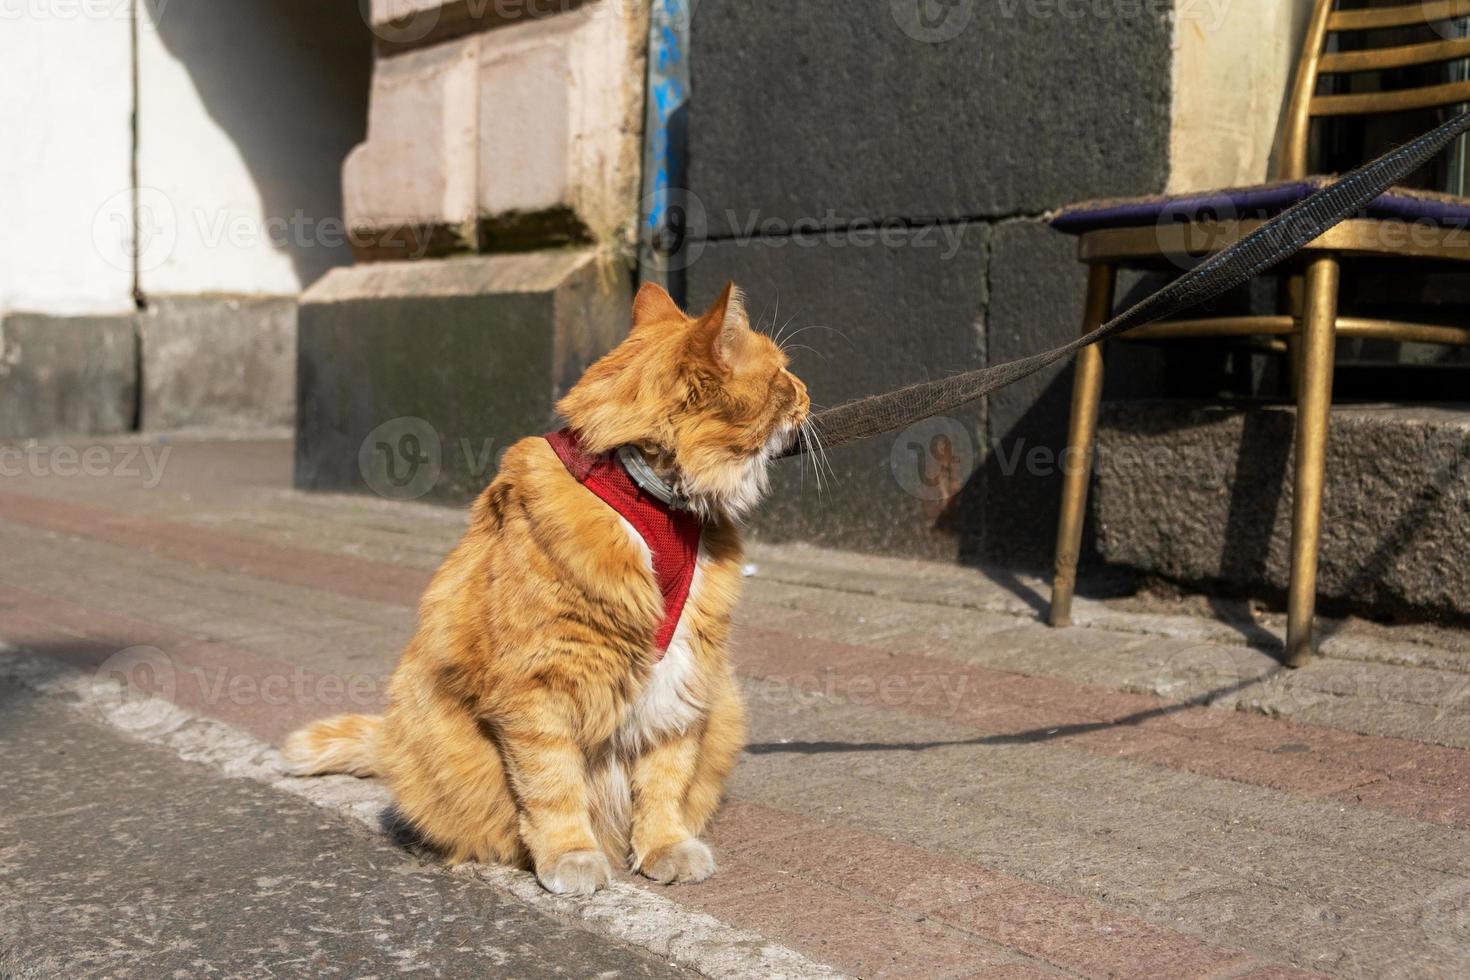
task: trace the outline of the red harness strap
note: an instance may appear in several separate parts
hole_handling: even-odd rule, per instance
[[[660,658],[669,646],[689,595],[698,554],[702,525],[699,518],[690,513],[672,508],[637,486],[615,454],[590,455],[583,451],[574,432],[565,429],[544,436],[572,476],[631,524],[651,551],[655,580],[664,601],[664,616],[653,636],[653,645]]]

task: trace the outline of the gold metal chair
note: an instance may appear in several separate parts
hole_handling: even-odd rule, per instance
[[[1313,119],[1375,115],[1470,104],[1470,81],[1441,82],[1385,91],[1319,95],[1322,77],[1449,63],[1470,57],[1470,39],[1440,30],[1441,41],[1370,46],[1385,31],[1430,23],[1440,28],[1455,18],[1470,16],[1470,0],[1415,0],[1393,6],[1341,9],[1338,0],[1316,0],[1282,128],[1277,184],[1192,195],[1089,203],[1062,210],[1054,225],[1079,236],[1080,260],[1090,267],[1083,330],[1084,334],[1109,319],[1118,269],[1158,267],[1168,256],[1201,251],[1196,242],[1208,240],[1205,252],[1218,251],[1263,223],[1258,216],[1172,223],[1160,219],[1164,209],[1192,199],[1216,200],[1227,215],[1293,203],[1325,180],[1306,177]],[[1470,329],[1337,316],[1341,260],[1345,256],[1470,262],[1470,199],[1395,188],[1360,217],[1349,220],[1311,243],[1299,257],[1305,269],[1289,278],[1282,315],[1221,317],[1154,324],[1128,332],[1124,339],[1168,340],[1193,337],[1268,337],[1276,350],[1289,350],[1297,403],[1293,521],[1285,663],[1300,667],[1311,657],[1325,461],[1337,336],[1470,346]],[[1077,355],[1067,458],[1081,463],[1065,473],[1050,618],[1055,626],[1069,625],[1102,385],[1103,354],[1097,345]],[[1331,44],[1335,37],[1351,38],[1351,44]]]

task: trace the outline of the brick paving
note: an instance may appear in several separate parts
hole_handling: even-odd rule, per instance
[[[1327,656],[1306,670],[1284,675],[1261,650],[1279,624],[1138,608],[1127,601],[1079,603],[1079,628],[1054,632],[1037,621],[1041,584],[996,573],[759,545],[736,637],[736,661],[751,708],[752,740],[711,837],[722,869],[709,883],[659,893],[857,976],[1462,976],[1470,968],[1470,647],[1459,634],[1330,623]],[[289,490],[290,444],[277,440],[223,442],[177,437],[156,487],[130,475],[5,477],[0,493],[0,640],[93,671],[124,649],[156,648],[165,666],[152,683],[187,708],[273,741],[302,721],[336,710],[372,710],[411,624],[419,590],[463,524],[456,511]]]

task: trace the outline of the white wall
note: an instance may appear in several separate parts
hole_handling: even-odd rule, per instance
[[[0,0],[0,64],[4,65],[5,89],[0,105],[0,209],[6,224],[0,235],[0,312],[18,311],[65,315],[125,313],[133,309],[132,291],[130,179],[131,76],[128,7],[123,0],[40,3],[33,0]]]
[[[139,174],[144,210],[151,206],[172,230],[172,248],[143,258],[141,276],[144,295],[210,293],[293,295],[333,266],[351,262],[343,225],[340,180],[342,160],[364,133],[370,66],[370,36],[356,4],[321,3],[316,0],[150,0],[140,15]]]
[[[281,0],[0,0],[0,58],[6,81],[0,106],[0,209],[7,222],[0,240],[0,309],[62,316],[125,313],[134,309],[132,242],[132,18],[137,10],[139,225],[139,276],[143,295],[186,294],[294,295],[329,269],[351,261],[342,223],[341,162],[363,135],[370,70],[370,36],[357,5]]]

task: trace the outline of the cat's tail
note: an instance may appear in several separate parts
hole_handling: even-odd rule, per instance
[[[293,775],[308,776],[343,774],[365,777],[381,775],[377,745],[384,719],[375,715],[352,714],[337,716],[313,723],[292,733],[282,745],[281,754],[286,770]]]

